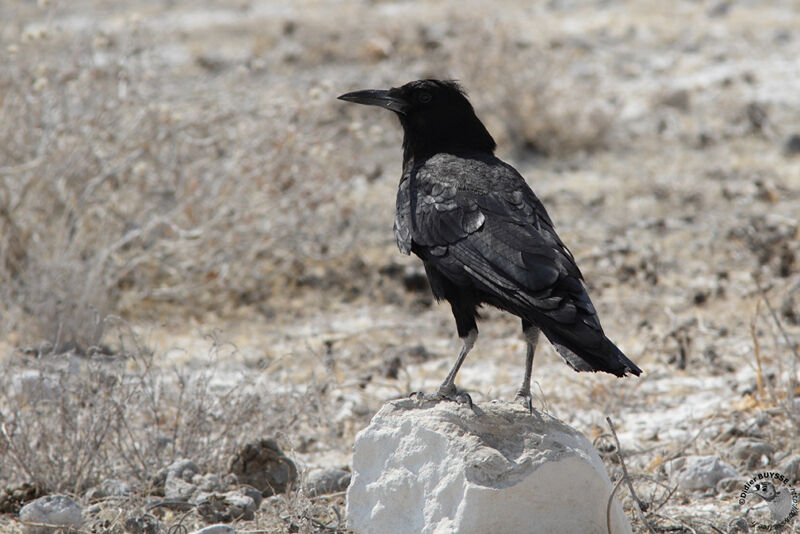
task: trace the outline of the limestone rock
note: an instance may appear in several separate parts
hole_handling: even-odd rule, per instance
[[[227,525],[221,524],[216,524],[207,526],[199,530],[193,532],[192,534],[234,534],[235,530],[231,527]]]
[[[684,489],[699,490],[714,488],[723,479],[739,476],[737,472],[733,467],[714,456],[688,456],[675,459],[668,463],[666,467],[667,475],[676,480],[679,486]]]
[[[353,462],[353,474],[347,497],[348,527],[360,533],[484,534],[488,532],[524,532],[528,534],[606,533],[606,508],[612,488],[606,470],[596,450],[581,433],[550,416],[536,412],[532,414],[517,404],[496,402],[479,404],[474,407],[447,402],[434,403],[405,399],[386,404],[356,438]],[[611,525],[613,534],[631,533],[631,526],[617,501],[611,507]]]
[[[82,523],[82,507],[70,497],[65,495],[49,495],[35,500],[22,507],[19,516],[21,521],[31,523],[51,525],[53,528],[30,526],[25,529],[28,534],[48,534],[63,529],[79,529]]]

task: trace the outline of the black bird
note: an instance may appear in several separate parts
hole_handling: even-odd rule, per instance
[[[573,256],[558,236],[544,207],[517,170],[493,155],[496,143],[476,115],[460,86],[454,82],[428,79],[410,82],[396,89],[356,91],[339,96],[340,100],[386,108],[396,113],[403,128],[403,171],[397,195],[394,231],[399,249],[406,255],[412,252],[422,259],[434,297],[449,301],[463,348],[435,397],[457,400],[465,396],[457,391],[454,378],[477,338],[477,309],[485,303],[519,316],[527,345],[525,376],[516,397],[531,406],[530,382],[533,358],[540,330],[550,340],[564,360],[576,371],[603,371],[620,377],[630,373],[638,376],[642,371],[606,337]]]

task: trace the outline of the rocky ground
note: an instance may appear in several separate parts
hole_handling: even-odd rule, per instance
[[[518,167],[544,203],[583,271],[607,333],[645,372],[638,380],[575,374],[543,343],[535,364],[536,405],[595,439],[614,481],[623,471],[605,417],[615,423],[626,468],[646,509],[639,513],[626,485],[618,491],[636,532],[745,532],[741,519],[766,520],[767,506],[753,495],[738,503],[747,479],[762,471],[781,471],[798,490],[800,287],[798,212],[800,197],[800,12],[792,1],[635,2],[366,2],[31,2],[14,0],[0,4],[0,301],[0,362],[0,529],[18,532],[21,506],[45,495],[64,494],[83,511],[84,531],[155,532],[225,522],[238,531],[331,532],[344,529],[344,485],[354,436],[387,399],[437,387],[459,349],[449,309],[432,301],[420,264],[396,251],[391,228],[400,161],[400,130],[390,114],[337,102],[342,92],[431,76],[460,79],[499,145],[498,153]],[[461,372],[460,383],[478,401],[512,397],[522,375],[524,347],[516,320],[486,309],[478,342]],[[243,454],[259,457],[290,483],[278,491],[254,483],[236,469]]]

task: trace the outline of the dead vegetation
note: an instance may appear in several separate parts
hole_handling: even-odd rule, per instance
[[[648,374],[634,383],[568,374],[544,347],[535,370],[544,405],[588,433],[603,434],[606,414],[614,419],[634,489],[648,506],[636,532],[734,532],[742,512],[734,506],[735,484],[698,493],[676,488],[663,466],[686,454],[717,454],[743,474],[788,466],[800,437],[797,342],[800,332],[797,205],[800,189],[797,156],[787,148],[798,131],[796,49],[796,12],[780,2],[763,9],[741,3],[678,3],[677,16],[655,1],[624,7],[605,3],[504,5],[489,13],[483,4],[343,3],[337,7],[312,4],[285,10],[269,3],[151,5],[13,1],[0,6],[3,66],[0,72],[0,356],[0,483],[19,504],[44,492],[65,491],[82,498],[106,477],[135,481],[138,493],[121,504],[93,511],[92,528],[151,533],[165,525],[199,526],[199,515],[146,511],[150,478],[174,458],[187,457],[222,474],[235,447],[250,437],[276,437],[288,453],[311,465],[345,466],[352,438],[385,399],[434,384],[453,349],[448,314],[433,305],[417,263],[396,253],[390,232],[401,135],[390,117],[337,105],[335,96],[350,89],[396,85],[424,75],[460,79],[507,157],[511,155],[544,202],[584,271],[607,331]],[[475,355],[465,366],[463,379],[476,398],[509,395],[522,359],[515,327],[489,310]],[[343,527],[343,495],[312,497],[295,490],[264,505],[249,529],[277,532],[333,532]],[[768,443],[773,453],[753,458],[736,456],[746,439]],[[635,506],[623,487],[618,491],[631,518]],[[218,327],[216,338],[199,345],[195,339]],[[621,465],[610,453],[608,467],[615,478]],[[16,528],[7,515],[0,528]]]
[[[334,202],[355,172],[343,151],[333,151],[332,139],[341,126],[317,127],[334,119],[321,88],[297,87],[276,103],[252,98],[257,93],[237,88],[235,73],[223,80],[185,80],[184,87],[156,83],[160,70],[147,44],[155,39],[148,32],[129,30],[111,40],[77,40],[65,54],[55,42],[27,43],[11,57],[2,73],[3,98],[0,113],[2,148],[2,272],[4,330],[37,341],[45,338],[56,349],[71,343],[86,348],[100,343],[108,314],[129,312],[135,315],[145,306],[166,302],[202,311],[270,300],[272,289],[296,280],[295,268],[308,257],[336,257],[348,241],[348,214]],[[332,232],[339,232],[343,241],[327,243]]]

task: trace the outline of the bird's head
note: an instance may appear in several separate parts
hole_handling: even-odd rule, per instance
[[[362,90],[341,95],[339,99],[351,102],[382,107],[393,111],[398,117],[404,130],[404,147],[407,159],[410,154],[414,160],[419,161],[440,152],[456,153],[481,152],[492,154],[496,145],[493,139],[476,115],[462,88],[454,81],[427,79],[410,82],[402,86],[385,90]]]

